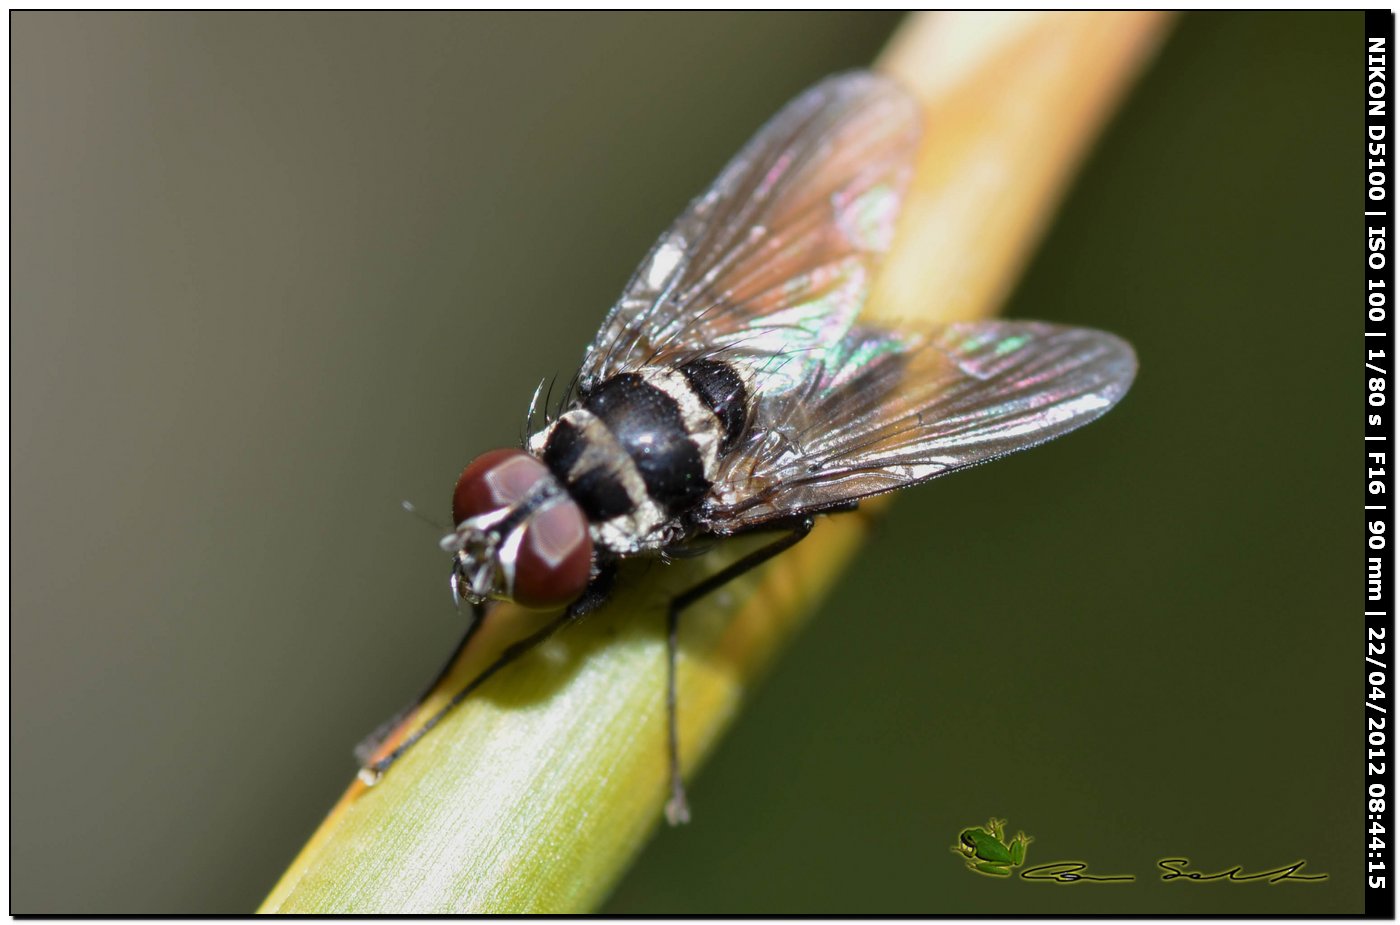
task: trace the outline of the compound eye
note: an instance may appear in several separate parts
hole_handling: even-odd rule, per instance
[[[453,525],[458,525],[469,518],[512,506],[526,496],[540,479],[549,477],[548,470],[540,461],[519,449],[500,449],[483,454],[471,463],[460,475],[453,494]]]
[[[532,513],[516,535],[518,543],[504,542],[497,553],[510,597],[527,608],[553,608],[570,603],[583,593],[591,576],[593,546],[585,515],[572,499],[564,497]],[[482,454],[463,471],[454,490],[453,507],[454,525],[497,510],[513,508],[533,491],[541,480],[554,478],[541,461],[519,449],[501,449]]]
[[[525,607],[545,609],[563,606],[578,598],[587,587],[591,572],[593,546],[584,514],[574,501],[565,499],[534,514],[526,525],[516,556],[512,597]]]

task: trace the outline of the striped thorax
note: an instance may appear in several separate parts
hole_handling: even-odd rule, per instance
[[[650,366],[607,379],[586,392],[580,403],[530,440],[529,452],[541,459],[587,516],[594,544],[620,555],[661,548],[681,540],[687,529],[682,517],[708,493],[722,456],[739,438],[747,421],[748,375],[735,363],[700,359],[678,367]]]

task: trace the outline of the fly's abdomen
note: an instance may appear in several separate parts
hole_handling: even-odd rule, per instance
[[[720,430],[719,453],[727,452],[736,444],[746,427],[748,415],[748,390],[743,377],[735,366],[728,362],[717,360],[696,360],[679,367],[679,371],[685,378],[692,392],[717,420]]]

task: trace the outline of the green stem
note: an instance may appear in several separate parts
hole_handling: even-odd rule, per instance
[[[583,912],[599,905],[659,821],[667,793],[664,600],[752,548],[753,542],[734,542],[701,559],[665,566],[636,562],[621,575],[620,592],[605,608],[566,629],[487,683],[407,753],[373,789],[354,783],[265,901],[261,911],[286,913]],[[989,314],[1007,290],[1074,165],[1165,23],[1158,14],[916,15],[902,29],[881,64],[922,96],[930,125],[894,250],[866,313],[908,320],[939,321]],[[774,652],[794,632],[864,538],[874,506],[823,522],[803,543],[686,612],[679,671],[681,751],[689,772],[707,753]],[[422,722],[508,643],[538,626],[539,616],[500,606],[442,686],[404,728]]]

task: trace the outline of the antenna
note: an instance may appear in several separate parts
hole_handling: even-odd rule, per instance
[[[452,528],[444,526],[420,511],[411,501],[405,500],[400,502],[403,509],[435,529],[439,535],[445,534],[453,532]]]

